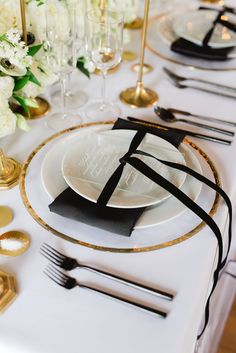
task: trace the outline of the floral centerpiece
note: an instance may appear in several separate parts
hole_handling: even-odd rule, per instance
[[[28,129],[25,119],[21,114],[15,113],[13,107],[15,103],[21,106],[26,114],[29,115],[29,108],[38,106],[32,97],[35,97],[44,90],[47,85],[51,84],[55,81],[56,77],[49,69],[45,62],[44,55],[39,54],[42,49],[42,44],[29,47],[21,40],[21,35],[17,29],[11,29],[4,34],[0,36],[0,137],[13,133],[17,125],[24,130]]]

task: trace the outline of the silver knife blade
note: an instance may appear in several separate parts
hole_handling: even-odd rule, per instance
[[[173,113],[180,114],[182,115],[196,117],[203,120],[212,121],[218,123],[225,124],[234,127],[236,127],[236,122],[232,122],[230,121],[207,116],[193,113],[186,111],[174,108],[169,108],[167,109]]]

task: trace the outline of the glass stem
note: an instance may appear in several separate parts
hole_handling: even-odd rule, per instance
[[[65,119],[67,116],[66,98],[66,76],[63,72],[60,76],[61,95],[61,99],[62,105],[61,107],[62,111],[62,119]]]
[[[102,80],[103,78],[102,87],[102,102],[101,109],[103,109],[105,107],[106,103],[106,79],[107,71],[102,71]]]
[[[69,97],[71,94],[71,73],[68,73],[67,76],[67,80],[66,87],[67,85],[66,90],[66,97]]]

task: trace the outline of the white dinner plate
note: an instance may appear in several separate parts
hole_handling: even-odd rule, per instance
[[[46,154],[43,161],[41,171],[41,177],[44,188],[50,198],[51,202],[61,193],[65,190],[68,186],[63,177],[61,169],[62,158],[66,150],[72,146],[80,138],[76,135],[72,135],[65,138],[53,146]],[[155,206],[148,207],[136,223],[135,229],[139,229],[152,227],[173,219],[183,213],[186,209],[186,207],[176,199],[171,197],[163,202]],[[187,176],[181,190],[194,201],[197,199],[200,193],[202,185],[199,181],[187,175]],[[179,149],[185,160],[187,166],[195,170],[199,173],[202,173],[201,167],[198,160],[191,150],[189,146],[182,143]]]
[[[173,23],[176,17],[182,13],[187,11],[183,9],[180,12],[179,8],[178,10],[169,12],[165,14],[160,15],[150,21],[148,28],[147,43],[147,47],[159,57],[168,61],[174,63],[188,67],[201,69],[206,70],[218,70],[222,71],[226,70],[235,70],[236,66],[236,60],[227,60],[223,61],[205,60],[191,57],[173,52],[170,48],[172,43],[180,37],[174,32],[173,27]],[[227,56],[231,59],[236,59],[236,46]],[[188,11],[194,11],[192,9]]]
[[[66,182],[76,193],[93,202],[97,202],[97,200],[109,178],[115,171],[120,164],[119,159],[126,154],[136,131],[126,130],[108,130],[100,133],[96,132],[74,142],[67,150],[62,161],[62,172]],[[169,192],[155,183],[128,164],[126,164],[119,182],[108,203],[109,207],[129,208],[145,207],[159,203],[171,196]],[[160,159],[178,163],[185,164],[184,156],[171,144],[162,138],[147,133],[138,148],[143,151],[151,154]],[[154,159],[146,156],[134,155],[145,163],[179,188],[183,185],[186,175],[185,173],[168,167]]]
[[[207,33],[211,28],[219,12],[210,10],[204,10],[196,11],[187,11],[176,16],[173,21],[173,29],[177,36],[181,37],[190,41],[198,45],[202,45],[202,41]],[[235,46],[236,44],[236,33],[230,30],[226,27],[220,24],[216,24],[214,31],[209,42],[209,46],[215,48],[221,48]],[[228,13],[224,15],[224,18],[233,23],[236,23],[236,16]]]

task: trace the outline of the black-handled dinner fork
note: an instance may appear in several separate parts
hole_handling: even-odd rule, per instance
[[[107,272],[87,265],[83,265],[79,263],[76,259],[66,256],[58,251],[48,244],[45,243],[41,246],[40,253],[55,265],[67,271],[72,270],[76,268],[82,268],[90,271],[123,284],[136,289],[141,290],[159,297],[170,301],[173,300],[174,296],[173,294],[157,289],[152,288],[148,286],[135,282]]]
[[[157,309],[152,308],[148,306],[134,302],[130,300],[122,298],[116,295],[103,291],[103,290],[92,287],[83,284],[79,282],[74,278],[67,275],[52,265],[50,265],[45,269],[44,273],[52,280],[59,285],[69,290],[77,286],[82,289],[86,289],[90,291],[98,293],[115,300],[119,302],[122,302],[127,304],[131,306],[156,315],[164,319],[167,315],[167,313]]]

